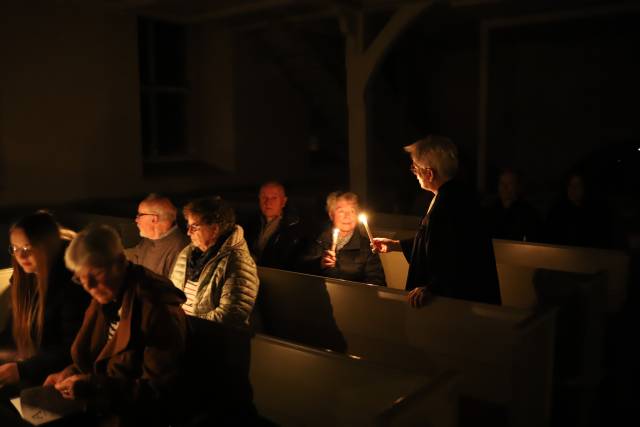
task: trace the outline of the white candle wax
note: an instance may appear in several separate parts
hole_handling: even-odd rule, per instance
[[[339,233],[339,229],[338,228],[334,228],[333,230],[332,241],[332,245],[331,249],[334,253],[336,250]]]

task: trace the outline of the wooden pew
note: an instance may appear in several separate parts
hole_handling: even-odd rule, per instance
[[[332,352],[314,349],[260,335],[253,335],[247,330],[188,316],[190,334],[187,347],[186,375],[187,385],[181,393],[183,411],[202,425],[264,425],[255,422],[256,407],[259,415],[283,426],[294,425],[322,426],[329,425],[411,425],[456,426],[458,398],[455,373],[440,371],[429,376],[409,370],[381,366]]]
[[[615,313],[620,311],[626,299],[629,267],[629,256],[620,251],[612,250],[512,241],[494,239],[494,249],[503,299],[509,301],[512,306],[530,306],[536,294],[532,291],[534,270],[541,268],[566,272],[594,274],[602,271],[606,272],[606,308],[609,313]]]
[[[554,314],[436,297],[425,309],[411,309],[405,301],[406,292],[374,286],[259,267],[261,286],[257,307],[264,333],[307,345],[342,352],[389,366],[414,367],[427,374],[440,369],[451,369],[461,373],[461,395],[507,408],[509,426],[545,426],[549,419],[553,361]]]
[[[533,309],[539,306],[557,305],[560,309],[558,331],[560,359],[573,358],[573,363],[566,362],[567,369],[560,376],[567,378],[571,370],[571,382],[596,386],[603,376],[602,367],[606,318],[605,312],[617,310],[620,299],[620,281],[626,280],[627,275],[625,267],[629,262],[624,254],[607,251],[601,256],[596,256],[601,250],[582,248],[566,247],[499,240],[494,240],[497,262],[502,305],[516,308]],[[401,252],[380,255],[389,288],[404,289],[409,265]]]
[[[0,270],[0,334],[4,331],[7,326],[7,323],[10,317],[10,313],[9,304],[10,300],[9,287],[9,280],[12,274],[12,268],[5,268]]]
[[[621,311],[626,300],[629,264],[629,257],[620,251],[501,240],[493,240],[503,304],[520,307],[555,304],[559,307],[556,342],[556,405],[567,407],[572,400],[575,409],[571,415],[574,425],[589,425],[592,407],[597,397],[599,386],[605,374],[604,367],[606,335],[609,320]]]
[[[279,425],[285,426],[374,425],[397,426],[412,425],[457,426],[457,395],[455,377],[451,372],[442,372],[433,376],[380,365],[334,353],[302,346],[265,336],[256,335],[251,342],[251,358],[250,377],[254,393],[254,401],[259,413]]]
[[[109,225],[117,230],[121,237],[125,248],[132,247],[140,241],[139,231],[136,225],[134,218],[125,218],[112,216],[84,213],[72,211],[62,211],[56,213],[56,218],[62,225],[75,231],[79,231],[87,226],[91,224],[104,224]]]
[[[630,258],[623,251],[545,244],[494,239],[494,248],[503,302],[511,306],[530,308],[535,298],[532,280],[534,269],[542,268],[551,270],[590,274],[606,271],[606,305],[608,313],[619,313],[626,301]],[[374,213],[369,217],[374,236],[402,239],[413,237],[418,226],[420,218],[413,216],[378,213]],[[403,256],[399,254],[384,254],[382,260],[388,285],[394,288],[405,289],[401,279],[406,276],[407,263]]]

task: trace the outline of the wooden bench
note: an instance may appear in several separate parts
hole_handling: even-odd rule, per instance
[[[261,287],[256,310],[264,333],[310,346],[337,351],[389,366],[416,368],[427,374],[443,369],[455,370],[461,374],[460,391],[463,396],[506,407],[510,426],[543,426],[549,421],[553,362],[554,313],[495,306],[445,298],[436,298],[425,308],[414,310],[405,302],[405,292],[376,286],[259,267]]]
[[[56,213],[56,218],[60,224],[75,231],[79,231],[91,224],[105,224],[111,226],[118,231],[122,239],[125,248],[131,247],[138,243],[140,239],[139,232],[134,218],[126,218],[104,215],[93,214],[71,211],[62,211]]]
[[[256,408],[259,415],[283,426],[294,425],[322,426],[331,425],[409,425],[456,426],[458,397],[455,373],[440,371],[430,376],[418,372],[375,364],[332,352],[309,348],[263,335],[251,335],[249,331],[188,316],[190,337],[188,341],[186,371],[188,382],[185,404],[190,408],[186,412],[198,419],[207,419],[211,421],[200,425],[254,425],[252,418]]]
[[[412,425],[457,426],[457,396],[455,377],[450,371],[432,376],[392,367],[379,365],[330,352],[302,346],[265,336],[256,335],[251,342],[251,358],[250,377],[254,393],[254,402],[260,414],[281,426],[337,426],[374,425],[397,426]]]
[[[629,256],[620,251],[601,249],[500,240],[494,239],[494,249],[503,300],[514,306],[530,306],[535,300],[535,292],[533,292],[533,274],[539,268],[566,272],[591,274],[606,271],[606,308],[609,313],[615,313],[620,311],[626,299],[627,291],[629,264]]]
[[[0,270],[0,333],[4,331],[7,326],[7,323],[10,317],[10,305],[9,280],[12,274],[13,270],[12,268],[4,268]]]

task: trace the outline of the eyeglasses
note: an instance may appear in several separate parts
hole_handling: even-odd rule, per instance
[[[137,219],[141,218],[141,217],[149,215],[158,216],[158,214],[152,213],[146,213],[138,212],[135,217]]]
[[[412,163],[410,167],[410,171],[415,174],[421,173],[425,173],[428,170],[433,170],[433,168],[429,167],[422,167],[414,163]]]
[[[90,284],[99,282],[104,280],[104,276],[106,275],[106,271],[101,269],[101,270],[90,272],[81,276],[82,278],[87,280],[85,281]],[[71,281],[79,285],[83,285],[83,282],[77,272],[71,277]]]
[[[194,223],[192,224],[188,224],[186,228],[187,228],[187,232],[194,232],[199,231],[203,224],[198,223]]]
[[[12,245],[10,245],[8,249],[9,254],[14,255],[19,254],[23,256],[28,256],[33,252],[33,248],[29,245],[23,246],[24,247],[19,247]]]

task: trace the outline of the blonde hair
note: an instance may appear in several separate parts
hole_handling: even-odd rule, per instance
[[[336,191],[331,193],[327,196],[326,203],[326,209],[327,213],[331,216],[336,204],[340,200],[344,200],[353,203],[357,206],[359,205],[358,197],[355,193],[351,192],[346,192]]]
[[[445,179],[450,179],[454,177],[458,170],[458,149],[451,139],[441,136],[433,135],[429,135],[412,144],[404,147],[404,150],[410,154],[413,161],[422,161],[427,163],[429,167],[433,169]]]

